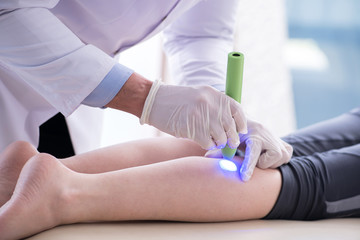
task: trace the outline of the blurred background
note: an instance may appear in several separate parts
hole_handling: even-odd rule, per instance
[[[239,5],[234,50],[239,51],[245,54],[243,93],[242,102],[249,117],[261,122],[277,135],[282,136],[294,130],[325,119],[333,117],[360,105],[360,14],[360,0],[239,0]],[[165,82],[171,83],[171,77],[168,72],[166,57],[162,50],[162,37],[161,34],[137,46],[127,50],[118,56],[119,62],[124,64],[146,77],[153,80],[160,78]],[[141,126],[137,118],[127,113],[106,109],[105,114],[102,142],[103,147],[120,142],[163,135],[155,129],[147,125]]]
[[[286,59],[291,73],[295,107],[297,127],[302,127],[321,120],[335,116],[360,105],[360,1],[356,0],[286,0],[286,6],[289,38],[287,45]]]

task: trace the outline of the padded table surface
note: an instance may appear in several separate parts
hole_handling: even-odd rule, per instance
[[[329,240],[336,239],[349,240],[360,239],[360,218],[354,218],[352,219],[334,219],[315,221],[296,221],[274,220],[260,220],[218,223],[194,223],[172,222],[158,222],[152,221],[130,222],[102,223],[76,224],[60,226],[33,236],[28,240],[69,240],[113,240],[118,239],[155,240],[176,239],[196,240],[200,239],[213,240],[226,240],[281,239],[324,239]]]

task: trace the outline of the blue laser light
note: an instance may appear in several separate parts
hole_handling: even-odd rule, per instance
[[[230,171],[234,172],[237,171],[237,167],[235,163],[229,160],[228,160],[222,159],[224,160],[220,160],[219,163],[220,167],[224,170]]]

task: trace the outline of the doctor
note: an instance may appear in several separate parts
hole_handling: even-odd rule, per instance
[[[86,151],[97,146],[96,141],[100,137],[89,137],[89,134],[101,126],[101,122],[98,118],[99,114],[88,113],[96,109],[108,107],[132,113],[139,118],[142,124],[146,123],[177,137],[191,138],[206,149],[222,148],[226,143],[235,148],[240,144],[238,132],[242,134],[242,140],[246,145],[246,156],[243,179],[248,181],[256,164],[261,168],[276,167],[289,161],[292,150],[290,146],[271,134],[258,123],[247,120],[240,105],[223,94],[227,54],[232,49],[237,0],[228,0],[220,2],[216,0],[199,1],[195,0],[110,0],[105,2],[98,0],[1,0],[0,5],[0,129],[1,133],[0,150],[15,140],[27,140],[42,150],[55,154],[64,152],[69,155]],[[114,55],[154,35],[164,29],[165,41],[164,46],[169,58],[174,79],[181,86],[163,85],[157,81],[153,83],[125,66],[118,63],[113,59]]]

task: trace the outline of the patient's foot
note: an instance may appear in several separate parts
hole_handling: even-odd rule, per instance
[[[10,200],[0,208],[0,240],[11,239],[17,239],[29,236],[42,231],[53,227],[61,223],[62,205],[62,200],[61,195],[64,191],[64,186],[72,179],[67,176],[71,172],[55,158],[50,155],[41,153],[34,156],[26,163],[21,172],[13,194]]]
[[[17,141],[9,145],[0,155],[0,207],[2,206],[10,199],[15,187],[18,178],[21,170],[27,161],[29,159],[33,156],[38,153],[36,149],[29,143],[21,141]]]

